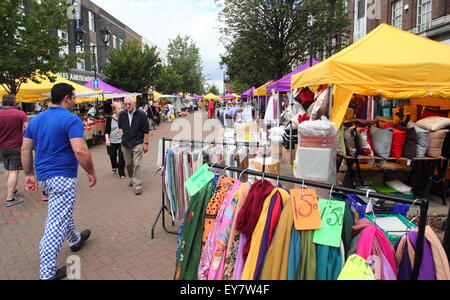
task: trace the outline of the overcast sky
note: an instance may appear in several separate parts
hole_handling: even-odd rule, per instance
[[[223,89],[223,72],[220,68],[219,64],[220,56],[224,52],[223,47],[219,41],[220,35],[218,32],[219,23],[218,18],[219,9],[213,0],[99,0],[90,0],[104,9],[133,30],[167,51],[167,47],[170,39],[174,39],[178,34],[191,36],[194,41],[200,49],[202,57],[204,68],[203,72],[208,82],[216,84],[221,92]]]

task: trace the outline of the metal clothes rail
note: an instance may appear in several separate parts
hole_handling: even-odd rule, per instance
[[[275,175],[251,170],[248,170],[209,163],[210,166],[216,169],[220,169],[245,174],[287,182],[304,185],[305,186],[315,187],[337,192],[342,192],[346,194],[354,194],[376,198],[420,207],[420,223],[416,251],[415,262],[413,272],[413,279],[418,280],[420,268],[423,260],[423,256],[425,239],[425,233],[427,224],[429,205],[429,201],[426,199],[422,199],[412,200],[389,195],[368,192],[350,188],[305,180],[292,177]]]
[[[189,144],[193,146],[198,145],[204,146],[208,145],[219,146],[231,146],[251,148],[259,148],[264,147],[264,152],[263,173],[265,170],[265,158],[267,149],[267,145],[263,145],[259,142],[238,142],[232,143],[209,141],[183,140],[172,139],[162,138],[163,146],[162,145],[163,160],[162,186],[162,205],[154,222],[152,226],[151,233],[151,239],[154,239],[155,228],[160,217],[162,217],[162,226],[165,232],[171,234],[178,234],[177,232],[171,231],[166,228],[165,215],[166,210],[170,214],[169,208],[165,205],[165,184],[166,158],[166,142],[172,142],[184,144]],[[172,226],[174,226],[174,222],[172,220]]]

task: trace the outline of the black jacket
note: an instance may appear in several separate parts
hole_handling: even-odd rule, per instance
[[[149,126],[149,122],[146,113],[136,108],[136,111],[134,112],[131,127],[129,123],[128,111],[126,110],[122,111],[120,115],[118,120],[119,128],[123,130],[122,145],[128,148],[133,148],[144,143],[144,135],[149,133],[150,129]]]

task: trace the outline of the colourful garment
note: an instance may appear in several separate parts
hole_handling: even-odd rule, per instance
[[[241,233],[239,239],[238,253],[237,256],[233,274],[233,280],[241,280],[244,268],[245,263],[244,254],[244,248],[247,242],[248,238],[246,235]]]
[[[236,201],[234,201],[234,197],[238,190],[240,183],[238,180],[228,192],[220,208],[215,221],[214,226],[203,249],[198,272],[198,280],[204,280],[211,279],[209,272],[212,270],[211,278],[215,276],[220,264],[221,258],[225,249],[225,245],[227,245],[229,232],[234,216],[234,212],[236,205]]]
[[[292,206],[293,204],[291,199],[285,205],[280,218],[279,223],[275,232],[273,240],[266,255],[266,257],[260,278],[262,280],[288,280],[289,249],[290,248],[291,236],[294,224]]]
[[[316,267],[316,280],[337,280],[342,270],[343,260],[341,248],[336,248],[328,246],[320,245],[316,245],[317,264]]]
[[[239,194],[239,197],[235,213],[235,218],[234,218],[228,241],[227,249],[224,261],[223,280],[231,280],[233,277],[234,270],[238,254],[239,248],[238,249],[239,243],[240,234],[237,228],[237,216],[245,203],[250,188],[248,184],[241,184],[238,194]]]
[[[280,193],[275,193],[272,198],[264,230],[256,266],[254,276],[254,281],[259,279],[265,257],[272,240],[273,236],[279,220],[283,206],[283,202]]]
[[[251,188],[244,206],[241,210],[238,216],[237,222],[238,230],[242,233],[248,236],[251,237],[261,215],[262,210],[266,199],[271,194],[275,187],[269,181],[265,180],[259,180],[254,183]],[[243,251],[244,259],[246,259],[252,243],[253,242],[251,238],[248,238],[247,242]]]
[[[213,196],[210,200],[206,209],[205,221],[204,225],[204,229],[202,241],[203,246],[204,246],[214,225],[216,217],[222,205],[222,203],[230,189],[231,189],[237,180],[233,178],[221,177],[215,192]]]
[[[197,279],[197,273],[202,247],[202,235],[204,227],[205,215],[205,209],[213,193],[214,180],[213,180],[195,195],[192,197],[189,209],[186,214],[186,217],[183,224],[183,230],[179,239],[180,243],[178,247],[178,252],[175,277],[176,280],[193,280]]]
[[[290,195],[285,189],[275,188],[269,195],[266,199],[258,221],[254,229],[253,233],[251,237],[251,244],[247,259],[245,265],[241,280],[253,280],[256,271],[259,252],[261,245],[264,232],[264,228],[268,218],[269,207],[272,201],[272,197],[277,193],[279,193],[284,204],[290,199]]]
[[[300,266],[298,275],[297,280],[316,280],[316,253],[315,244],[313,243],[313,239],[314,231],[301,231],[301,251]]]
[[[288,280],[297,280],[300,265],[301,253],[301,238],[300,231],[297,231],[294,226],[292,227],[291,238],[289,248],[289,255],[288,276]]]

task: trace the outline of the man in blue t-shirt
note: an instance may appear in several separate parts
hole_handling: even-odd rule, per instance
[[[46,221],[44,236],[40,244],[40,279],[45,280],[57,280],[66,277],[67,272],[65,267],[58,269],[57,258],[64,240],[68,241],[73,252],[79,251],[90,236],[90,230],[85,230],[81,234],[77,232],[73,218],[73,210],[76,197],[78,164],[87,172],[91,188],[95,185],[97,180],[91,155],[84,138],[84,127],[80,118],[71,112],[75,103],[74,88],[70,85],[61,83],[54,86],[51,91],[53,105],[47,110],[31,120],[25,134],[22,149],[22,163],[26,178],[26,190],[38,191],[38,182],[49,197],[49,204],[48,217]],[[35,153],[34,169],[33,167],[33,149]]]

